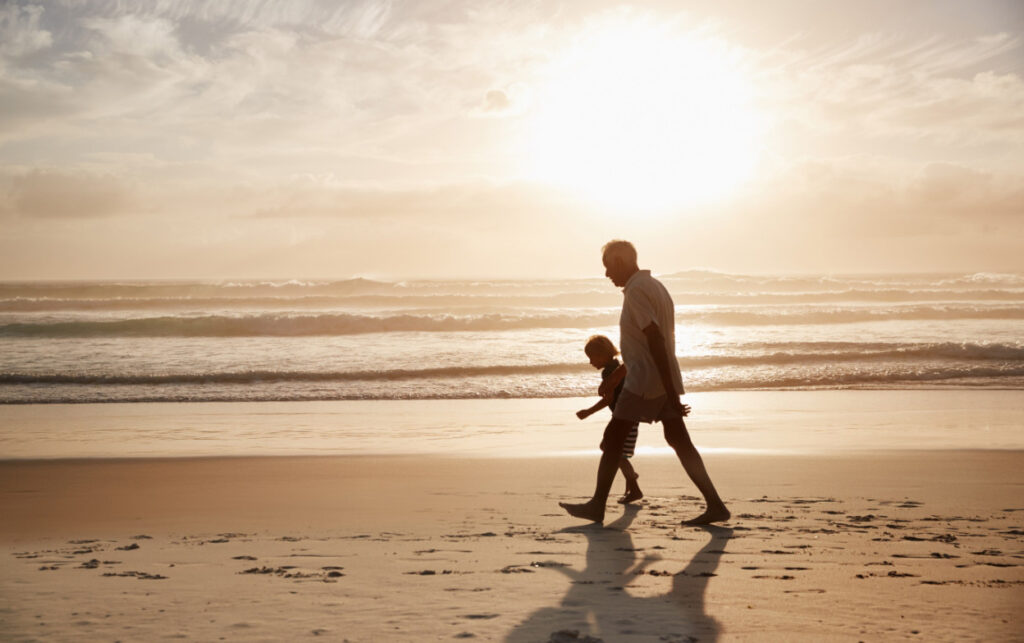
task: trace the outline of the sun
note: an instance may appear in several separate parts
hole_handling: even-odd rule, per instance
[[[715,201],[731,195],[752,173],[757,162],[761,121],[753,103],[751,84],[744,75],[738,55],[721,41],[696,32],[682,32],[677,26],[657,22],[654,18],[619,14],[588,27],[552,64],[536,94],[531,115],[527,172],[533,179],[570,190],[587,201],[614,211],[658,212]]]

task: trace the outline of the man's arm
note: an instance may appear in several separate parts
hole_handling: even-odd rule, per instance
[[[625,364],[620,364],[607,378],[603,380],[599,388],[598,392],[601,397],[610,399],[613,395],[615,390],[626,376],[627,372],[627,368]]]
[[[674,381],[670,369],[670,359],[676,359],[668,354],[667,345],[664,337],[657,323],[652,322],[642,330],[647,338],[648,346],[658,371],[670,405],[679,409],[683,416],[688,415],[689,407],[681,404],[679,397],[681,392],[675,390]]]

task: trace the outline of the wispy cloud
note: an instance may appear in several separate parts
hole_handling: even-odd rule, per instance
[[[1022,37],[1002,33],[952,41],[934,35],[907,42],[905,38],[872,34],[847,45],[824,50],[773,52],[766,76],[773,92],[773,107],[781,113],[801,116],[793,119],[817,131],[839,131],[858,136],[927,139],[933,143],[958,146],[998,143],[1024,143],[1024,81],[1018,73],[986,70],[983,64],[1022,48]]]
[[[40,170],[33,170],[10,178],[7,192],[0,197],[0,213],[29,218],[89,218],[113,216],[130,212],[133,207],[138,207],[131,187],[118,177],[84,172],[60,172]]]

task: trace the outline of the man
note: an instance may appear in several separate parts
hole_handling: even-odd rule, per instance
[[[674,305],[666,288],[646,270],[638,269],[636,249],[628,241],[614,240],[603,246],[602,257],[607,276],[615,286],[623,288],[624,298],[620,322],[620,345],[627,372],[623,390],[603,437],[596,489],[591,501],[581,504],[558,503],[571,515],[596,522],[603,522],[607,499],[617,468],[624,441],[633,423],[660,421],[663,425],[665,439],[675,451],[686,472],[701,492],[707,505],[705,512],[696,518],[684,521],[683,525],[702,525],[729,520],[731,515],[719,496],[697,451],[691,441],[683,420],[690,408],[681,404],[679,397],[684,391],[678,362],[675,356]]]

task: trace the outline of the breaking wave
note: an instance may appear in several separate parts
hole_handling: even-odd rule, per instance
[[[368,382],[366,386],[304,387],[300,380],[290,387],[273,380],[246,380],[254,374],[225,374],[224,381],[204,380],[207,386],[161,386],[158,381],[145,380],[126,386],[110,386],[116,379],[103,382],[80,380],[85,386],[46,387],[41,392],[30,386],[12,386],[0,391],[0,403],[11,404],[46,403],[163,402],[311,401],[431,399],[492,399],[574,397],[593,393],[592,382],[539,378],[531,385],[523,386],[503,378],[484,377],[462,381],[456,386],[390,387]],[[917,367],[903,372],[888,370],[828,370],[817,372],[812,376],[769,376],[752,374],[688,380],[688,392],[738,390],[905,388],[963,387],[1020,389],[1024,383],[1024,366],[968,366]],[[67,376],[59,376],[64,384]]]
[[[931,362],[952,362],[949,372],[961,377],[965,367],[973,374],[986,376],[1019,375],[1018,368],[1024,368],[1024,346],[1017,344],[942,343],[938,344],[867,344],[822,342],[789,345],[789,350],[776,350],[760,354],[710,355],[680,358],[679,363],[684,373],[705,369],[812,364],[890,363],[904,361],[916,365]],[[535,376],[590,373],[591,369],[583,363],[561,363],[439,367],[435,368],[349,371],[311,371],[261,370],[225,372],[135,374],[43,373],[0,373],[0,384],[142,385],[191,384],[249,384],[261,382],[365,382],[515,376]],[[912,368],[896,368],[888,371],[896,380],[905,379]],[[963,367],[964,362],[981,364]],[[991,370],[985,370],[984,363],[991,364]]]
[[[472,315],[435,314],[410,314],[375,315],[334,313],[309,314],[287,313],[269,313],[250,315],[163,316],[113,320],[88,320],[17,322],[0,325],[0,337],[246,337],[267,336],[287,337],[421,331],[429,332],[490,331],[548,328],[590,328],[618,324],[618,310],[576,312],[495,313]],[[969,319],[1010,320],[1024,319],[1024,307],[1008,306],[937,305],[873,308],[816,307],[782,308],[771,310],[697,309],[679,308],[676,322],[721,325],[831,324],[902,320],[940,320]]]

